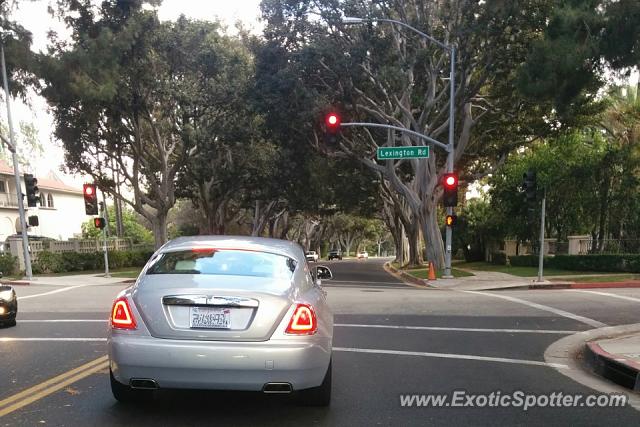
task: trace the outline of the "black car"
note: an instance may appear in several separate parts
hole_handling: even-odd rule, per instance
[[[342,256],[340,251],[338,250],[330,250],[328,254],[328,260],[336,259],[341,260],[342,260]]]
[[[4,285],[0,285],[0,325],[15,326],[16,322],[16,317],[18,308],[17,299],[15,291],[12,286]]]

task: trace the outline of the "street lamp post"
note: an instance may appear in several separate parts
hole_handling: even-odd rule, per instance
[[[3,136],[3,141],[7,143],[12,154],[15,180],[16,184],[17,200],[21,228],[23,252],[25,268],[25,274],[28,281],[33,280],[31,261],[29,249],[26,218],[23,202],[16,144],[11,113],[10,97],[4,51],[4,42],[0,40],[0,65],[2,69],[3,84],[5,93],[8,125],[9,129],[9,138],[8,142]]]
[[[455,47],[441,42],[427,34],[401,21],[385,18],[377,18],[369,19],[354,17],[343,17],[342,22],[346,24],[360,24],[370,22],[385,22],[401,26],[414,32],[446,51],[450,53],[450,92],[449,115],[449,129],[448,144],[446,144],[447,157],[446,166],[446,172],[451,173],[454,169],[454,138],[455,106]],[[452,227],[447,224],[445,234],[445,270],[442,278],[453,278],[451,273],[452,245]],[[453,207],[447,207],[447,215],[453,215]]]

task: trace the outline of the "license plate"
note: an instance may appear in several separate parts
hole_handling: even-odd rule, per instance
[[[222,329],[230,329],[230,308],[190,307],[190,328],[197,328]]]

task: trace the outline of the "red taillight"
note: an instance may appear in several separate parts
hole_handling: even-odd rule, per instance
[[[304,334],[309,335],[317,333],[317,321],[315,313],[312,307],[307,304],[298,304],[295,309],[286,331],[287,334]]]
[[[136,329],[136,323],[126,297],[121,297],[116,299],[113,305],[112,313],[111,318],[111,324],[113,328],[126,329]]]

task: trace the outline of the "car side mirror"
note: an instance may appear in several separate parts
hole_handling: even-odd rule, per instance
[[[317,266],[316,269],[316,278],[320,280],[329,280],[333,278],[331,270],[328,267],[324,266]]]

